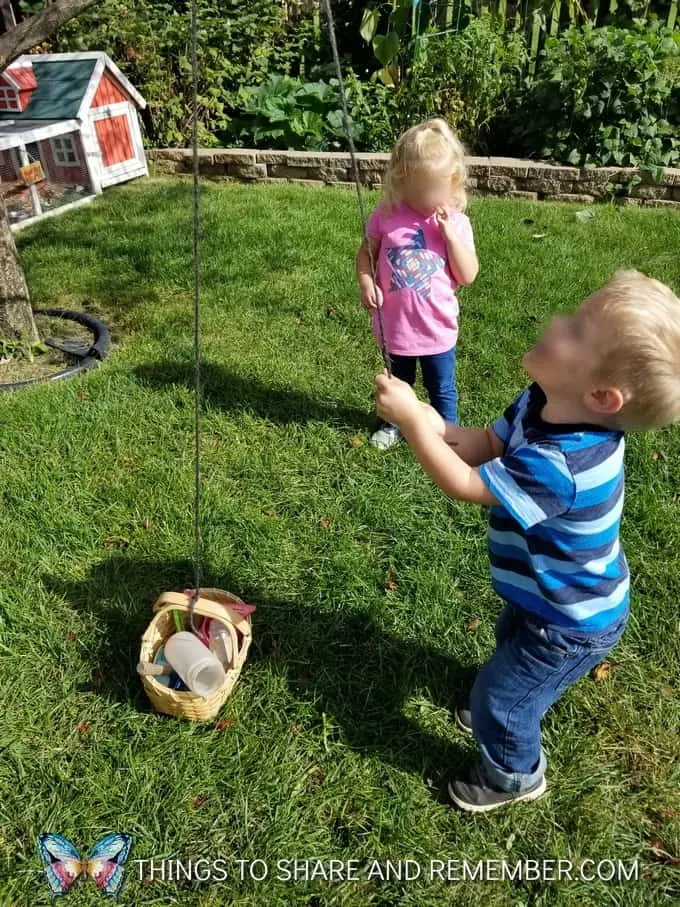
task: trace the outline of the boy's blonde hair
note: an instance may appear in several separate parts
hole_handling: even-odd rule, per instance
[[[614,384],[631,396],[617,415],[617,423],[623,430],[640,430],[660,428],[680,420],[680,300],[668,286],[635,270],[618,270],[607,284],[588,298],[588,305],[604,316],[611,327],[611,335],[606,343],[597,378]]]
[[[384,190],[384,197],[388,205],[397,205],[402,199],[403,187],[410,175],[419,172],[451,173],[451,203],[460,211],[464,211],[467,204],[465,188],[466,173],[464,147],[445,120],[441,118],[432,118],[405,131],[398,140],[392,152],[385,179]]]

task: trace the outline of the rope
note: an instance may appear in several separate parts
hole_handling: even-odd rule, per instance
[[[201,581],[201,542],[200,523],[201,501],[200,438],[200,410],[201,388],[200,355],[201,340],[199,235],[200,229],[199,196],[200,191],[198,147],[198,65],[197,41],[198,21],[197,0],[192,0],[191,9],[192,127],[193,197],[193,268],[194,298],[195,424],[194,555],[195,578],[189,605],[189,619],[192,632],[199,634],[194,621],[194,609],[200,595]],[[335,32],[334,21],[329,0],[322,0],[328,23],[332,51],[339,85],[344,127],[348,143],[358,200],[363,233],[366,241],[373,284],[378,285],[376,267],[372,249],[367,233],[367,219],[362,190],[359,168],[352,132]],[[392,375],[390,357],[385,337],[384,324],[381,307],[377,307],[377,311],[383,357],[388,374]]]
[[[195,484],[194,507],[194,566],[195,570],[194,587],[189,606],[189,620],[192,631],[197,634],[197,629],[194,622],[194,608],[200,594],[201,582],[201,543],[200,522],[201,500],[200,441],[200,398],[201,388],[200,355],[201,332],[200,311],[199,204],[198,114],[198,82],[197,39],[198,23],[197,0],[192,0],[191,13],[191,57],[192,79],[192,146],[193,168],[193,270],[194,292],[194,319],[195,401],[194,411],[195,423]]]
[[[371,242],[368,236],[367,229],[368,222],[362,189],[358,160],[353,138],[341,64],[338,49],[335,30],[335,25],[330,0],[322,0],[329,31],[330,42],[338,83],[342,111],[343,125],[349,149],[354,180],[357,194],[362,230],[368,253],[372,279],[374,286],[378,287],[377,272]],[[390,356],[386,340],[382,310],[380,306],[376,308],[378,319],[382,355],[389,376],[392,376]]]

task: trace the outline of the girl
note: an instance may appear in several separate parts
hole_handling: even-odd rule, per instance
[[[387,171],[383,201],[373,213],[367,226],[367,235],[358,252],[356,263],[362,306],[372,311],[374,336],[380,341],[377,307],[382,306],[386,339],[394,375],[412,386],[415,382],[417,361],[420,360],[423,380],[433,407],[448,421],[457,423],[457,394],[455,384],[455,359],[458,324],[457,286],[472,284],[479,270],[470,221],[464,213],[466,207],[464,149],[445,120],[436,118],[410,128],[397,140]],[[401,438],[398,427],[386,422],[371,436],[370,443],[384,449],[395,445]],[[378,286],[373,283],[367,242],[371,242],[371,252],[376,268]]]

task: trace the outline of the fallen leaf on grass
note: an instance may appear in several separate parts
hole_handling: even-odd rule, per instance
[[[666,456],[664,452],[661,450],[657,451],[652,452],[652,459],[655,461],[659,460],[664,461],[666,460]]]
[[[67,631],[65,634],[65,640],[68,642],[74,642],[76,639],[76,634],[72,631]]]
[[[331,523],[331,519],[325,518],[320,520],[320,528],[326,530],[330,527]]]
[[[193,809],[197,809],[207,802],[208,798],[206,794],[200,794],[192,801],[191,808]]]
[[[91,725],[89,721],[82,721],[78,726],[76,731],[80,734],[85,734],[89,732]]]
[[[590,673],[591,678],[595,681],[598,682],[604,681],[610,677],[612,670],[612,664],[606,661],[599,664],[592,669]]]
[[[336,310],[333,306],[328,306],[326,310],[326,314],[328,318],[334,318],[336,315]]]
[[[145,530],[149,530],[153,526],[153,522],[151,519],[147,518],[143,521],[143,527]]]
[[[481,622],[481,618],[478,616],[476,616],[465,622],[464,626],[466,630],[470,632],[476,630],[478,626],[479,626]]]
[[[231,718],[225,718],[227,719],[222,719],[217,722],[215,726],[215,730],[221,731],[222,730],[233,727],[235,723],[235,720]]]
[[[398,586],[394,572],[390,569],[385,585],[386,590],[391,591],[395,591],[398,587]]]
[[[667,865],[680,865],[680,858],[675,857],[666,850],[661,840],[657,838],[653,838],[649,840],[649,848],[653,855],[654,859]]]
[[[301,724],[296,724],[292,727],[291,731],[294,736],[298,735],[302,732],[303,728]]]
[[[359,435],[351,437],[350,441],[351,447],[358,448],[364,445],[364,439]]]
[[[271,509],[265,509],[261,512],[266,516],[272,518],[277,516],[277,514],[275,510]]]

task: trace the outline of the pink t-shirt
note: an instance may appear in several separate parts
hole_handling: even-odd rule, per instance
[[[446,244],[434,215],[426,218],[403,203],[390,210],[383,202],[372,214],[367,225],[368,236],[381,242],[377,265],[379,285],[383,293],[383,318],[388,349],[394,354],[411,356],[432,355],[447,351],[456,345],[458,330],[458,303],[456,297],[457,283],[448,266]],[[475,247],[469,217],[459,212],[452,213],[454,227],[464,244],[473,252]],[[372,311],[374,336],[380,344],[378,316],[376,310]]]

